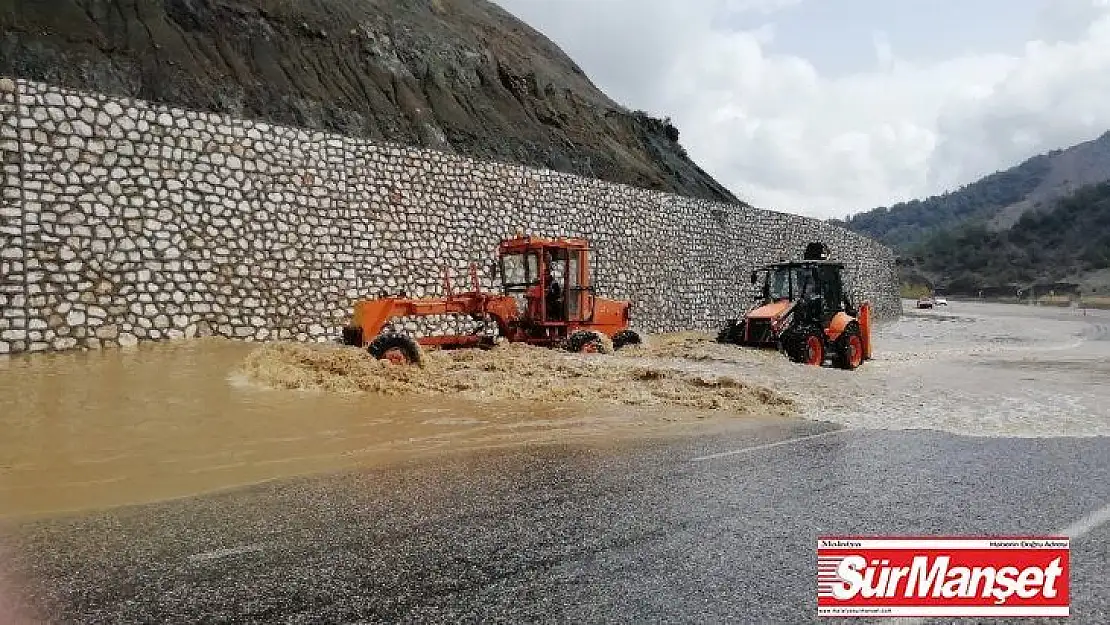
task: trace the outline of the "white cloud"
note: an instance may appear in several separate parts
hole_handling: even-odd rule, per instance
[[[608,93],[629,106],[672,117],[691,156],[740,196],[760,206],[819,216],[833,216],[938,192],[1012,165],[1035,153],[1073,144],[1110,130],[1110,21],[1110,3],[1105,0],[1052,0],[1053,17],[1042,20],[1042,41],[1030,42],[1021,54],[965,55],[923,65],[898,58],[896,44],[880,31],[874,34],[875,63],[871,68],[849,75],[825,77],[806,59],[772,52],[774,11],[797,3],[792,0],[499,0],[506,6],[560,43]],[[739,11],[757,20],[749,30],[721,26]]]
[[[876,31],[872,36],[875,52],[880,69],[885,70],[892,68],[895,58],[893,48],[888,36],[884,31]]]
[[[724,12],[735,14],[756,12],[755,13],[769,14],[801,3],[803,0],[724,0]]]
[[[1031,154],[1070,145],[1093,138],[1110,129],[1110,58],[1110,14],[1103,13],[1090,23],[1081,39],[1073,42],[1030,42],[1021,58],[1012,63],[1010,70],[997,81],[988,93],[949,104],[938,115],[937,132],[941,139],[934,155],[928,183],[934,187],[952,186],[970,175],[980,175],[1015,163]]]

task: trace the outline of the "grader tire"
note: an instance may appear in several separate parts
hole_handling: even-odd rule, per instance
[[[601,333],[596,331],[579,331],[572,334],[566,341],[566,350],[575,353],[596,353],[611,354],[614,350],[614,344],[608,337]]]
[[[395,364],[411,364],[423,366],[423,354],[418,343],[412,338],[403,334],[383,334],[374,339],[369,345],[367,349],[371,356],[378,360],[387,360]]]
[[[630,345],[639,345],[643,344],[643,340],[640,334],[633,330],[624,330],[615,334],[612,339],[613,348],[617,350]]]

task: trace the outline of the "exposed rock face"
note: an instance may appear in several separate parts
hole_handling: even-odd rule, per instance
[[[595,249],[596,285],[601,296],[632,300],[633,325],[647,331],[714,330],[752,301],[753,291],[744,277],[754,266],[787,254],[798,257],[808,241],[824,241],[848,267],[848,282],[856,299],[871,299],[881,319],[901,312],[891,250],[868,239],[814,219],[656,192],[516,165],[478,161],[447,153],[254,122],[18,81],[0,86],[0,353],[128,346],[140,341],[216,335],[248,340],[337,338],[357,299],[401,292],[417,297],[444,295],[443,269],[465,280],[470,262],[477,261],[481,286],[492,290],[498,280],[488,271],[499,239],[517,233],[588,237]],[[421,329],[411,320],[402,320],[409,332]]]
[[[627,111],[606,97],[554,43],[487,0],[34,0],[11,0],[0,4],[0,75],[8,75],[230,115],[456,152],[462,155],[525,164],[704,199],[735,202],[736,198],[686,157],[673,126]]]

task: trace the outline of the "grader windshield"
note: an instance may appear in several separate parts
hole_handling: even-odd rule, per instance
[[[501,263],[502,286],[506,294],[524,293],[528,288],[539,284],[540,278],[539,256],[537,252],[528,252],[526,253],[513,253],[502,255]]]

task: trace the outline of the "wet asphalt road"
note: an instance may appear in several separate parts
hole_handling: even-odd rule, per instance
[[[817,623],[815,604],[815,544],[818,535],[980,535],[1053,533],[1110,504],[1110,439],[979,439],[925,431],[842,430],[823,436],[833,425],[791,421],[696,437],[601,446],[539,447],[459,455],[364,472],[276,482],[208,496],[21,526],[15,535],[21,568],[35,581],[33,598],[55,623],[417,623],[538,622]],[[1110,522],[1086,531],[1072,542],[1072,623],[1110,623]],[[708,455],[750,448],[747,452],[698,461]]]

